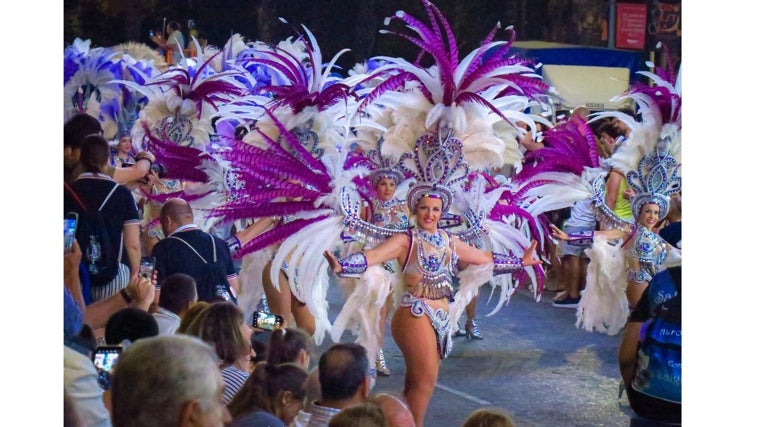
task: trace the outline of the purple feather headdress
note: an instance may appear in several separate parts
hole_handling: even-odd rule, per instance
[[[321,51],[314,36],[307,27],[302,25],[307,37],[299,36],[298,41],[302,41],[307,58],[302,59],[284,48],[277,46],[273,46],[268,50],[259,50],[247,51],[246,55],[251,56],[242,65],[248,69],[253,64],[257,64],[267,69],[271,83],[263,85],[258,89],[260,93],[271,96],[273,100],[269,107],[273,109],[283,106],[290,108],[294,113],[298,113],[308,107],[315,107],[319,111],[323,111],[338,102],[346,100],[349,95],[349,90],[348,86],[340,82],[340,77],[331,74],[336,62],[340,56],[349,50],[344,49],[337,53],[328,64],[322,64],[322,58]]]
[[[395,20],[399,20],[416,33],[417,36],[382,30],[381,33],[391,33],[403,38],[421,49],[418,59],[413,65],[399,58],[382,58],[391,63],[381,67],[363,81],[366,81],[386,75],[391,75],[361,101],[359,109],[375,101],[389,91],[403,90],[410,83],[415,83],[423,96],[433,105],[439,104],[447,107],[471,103],[482,105],[506,121],[511,122],[492,102],[499,97],[517,93],[531,98],[547,92],[549,87],[535,72],[530,61],[506,55],[515,37],[510,28],[510,41],[492,42],[501,24],[496,25],[486,37],[481,46],[459,62],[457,45],[449,23],[438,9],[429,1],[421,0],[430,22],[428,26],[403,11],[397,11],[395,15],[386,19],[386,25]],[[427,53],[435,60],[437,73],[419,67],[419,62]],[[483,92],[494,87],[501,88],[495,98],[488,99]]]
[[[561,123],[543,133],[544,137],[543,142],[545,147],[539,150],[527,152],[525,156],[525,163],[521,171],[512,178],[516,182],[525,182],[539,174],[547,172],[564,172],[581,176],[585,167],[594,168],[599,167],[599,158],[594,133],[588,124],[581,117],[573,117],[569,120]]]

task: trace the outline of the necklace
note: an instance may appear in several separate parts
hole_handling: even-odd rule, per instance
[[[417,256],[419,265],[422,271],[426,273],[439,273],[446,257],[446,246],[444,243],[442,235],[440,231],[435,234],[431,234],[418,229],[416,233],[420,240],[417,244]]]
[[[432,245],[437,249],[441,249],[444,243],[442,233],[438,230],[434,233],[430,233],[424,230],[418,229],[418,236],[424,241]]]

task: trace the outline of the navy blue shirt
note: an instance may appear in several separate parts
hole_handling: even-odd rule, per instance
[[[183,273],[193,277],[196,281],[198,293],[198,300],[210,302],[218,300],[214,290],[207,287],[209,268],[191,248],[181,241],[170,236],[157,242],[152,250],[152,256],[156,258],[157,282],[161,283],[169,276],[176,273]],[[224,240],[196,228],[192,228],[175,233],[171,235],[181,239],[193,247],[206,262],[213,263],[213,252],[212,241],[216,248],[217,263],[214,268],[220,276],[224,276],[228,279],[237,277],[237,273],[230,254],[228,246]],[[227,286],[229,292],[229,283],[227,279]]]

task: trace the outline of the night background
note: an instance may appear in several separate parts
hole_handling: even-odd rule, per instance
[[[337,62],[341,66],[350,68],[357,62],[378,54],[414,59],[418,51],[408,42],[398,37],[377,33],[384,27],[383,20],[400,9],[426,22],[427,18],[419,0],[222,0],[211,1],[191,0],[132,0],[64,0],[64,46],[73,42],[76,37],[91,40],[93,46],[110,46],[129,41],[141,42],[155,48],[148,35],[150,30],[161,31],[163,20],[180,22],[184,34],[188,34],[187,21],[192,18],[199,33],[206,35],[211,45],[222,46],[232,34],[239,33],[248,41],[257,40],[274,43],[296,34],[295,26],[301,32],[301,23],[313,32],[326,60],[343,48],[352,49]],[[449,21],[459,44],[459,51],[465,54],[474,49],[497,23],[515,28],[517,41],[538,40],[603,47],[607,47],[607,19],[609,15],[609,0],[436,0],[435,4]],[[680,9],[680,1],[629,0],[625,3],[647,4],[649,19],[657,18],[659,3],[676,3]],[[679,35],[673,53],[680,57],[680,20]],[[495,40],[506,40],[506,32],[500,31]],[[279,17],[285,18],[290,24],[279,22]],[[648,50],[655,40],[648,40]]]

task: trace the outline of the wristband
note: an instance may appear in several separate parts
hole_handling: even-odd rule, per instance
[[[122,288],[120,291],[120,293],[124,300],[125,300],[127,304],[130,304],[133,300],[133,298],[129,296],[128,291],[127,293],[126,288]]]
[[[594,230],[589,230],[587,231],[582,231],[574,233],[569,233],[568,236],[567,244],[574,246],[591,246],[593,242]]]
[[[494,275],[510,273],[519,270],[523,268],[522,259],[512,256],[504,254],[493,252],[494,266]]]
[[[358,278],[367,268],[367,263],[365,255],[361,252],[355,252],[339,260],[338,261],[342,268],[340,273],[338,275],[345,278]]]

